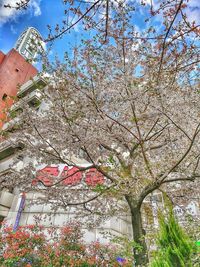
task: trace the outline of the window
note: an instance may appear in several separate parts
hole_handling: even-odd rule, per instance
[[[4,93],[2,97],[2,99],[4,102],[7,98],[8,97],[6,93]]]
[[[28,104],[29,106],[34,108],[38,108],[41,103],[39,100],[40,99],[34,98],[32,100],[28,102]]]

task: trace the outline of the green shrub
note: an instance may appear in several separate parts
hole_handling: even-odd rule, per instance
[[[152,267],[193,267],[192,259],[196,250],[195,243],[190,240],[190,239],[182,229],[176,219],[173,213],[172,208],[170,208],[169,212],[167,217],[160,213],[160,231],[158,235],[158,250],[155,254],[154,261],[149,265]]]

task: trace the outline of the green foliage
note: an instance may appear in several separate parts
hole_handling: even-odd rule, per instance
[[[132,259],[132,261],[134,261],[133,254],[133,250],[137,251],[138,252],[142,251],[142,246],[134,241],[133,239],[130,239],[126,236],[115,236],[112,240],[112,241],[114,244],[118,244],[121,249],[120,252],[120,256],[122,256],[124,258]]]
[[[178,223],[173,213],[172,209],[171,207],[169,213],[167,217],[160,213],[160,232],[158,238],[158,250],[155,254],[155,257],[153,261],[150,266],[153,267],[193,267],[192,259],[196,250],[195,244],[190,239],[182,229]]]
[[[133,260],[131,253],[124,253],[123,249],[116,244],[108,244],[104,245],[99,243],[98,241],[87,244],[84,243],[82,239],[83,235],[79,223],[73,222],[69,222],[68,224],[59,229],[53,228],[49,228],[48,231],[49,236],[44,235],[44,227],[39,225],[32,225],[20,226],[17,231],[13,231],[12,227],[3,226],[0,235],[0,250],[1,248],[0,263],[0,267],[62,267],[66,266],[81,267],[96,267],[107,266],[118,267],[122,265],[118,260],[119,257],[123,262],[123,267],[131,267]]]
[[[101,184],[97,184],[93,190],[94,192],[101,193],[105,192],[107,190],[107,186]]]

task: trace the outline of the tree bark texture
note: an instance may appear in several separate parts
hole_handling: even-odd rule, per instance
[[[144,267],[148,263],[148,259],[147,246],[145,240],[145,232],[142,225],[141,205],[131,197],[126,197],[127,201],[130,208],[132,224],[133,236],[134,241],[142,248],[140,249],[134,248],[134,252],[133,250],[135,262],[135,266],[140,266]]]

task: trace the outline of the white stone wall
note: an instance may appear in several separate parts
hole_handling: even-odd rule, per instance
[[[37,204],[29,206],[25,204],[25,206],[21,215],[19,225],[26,225],[35,223],[35,216],[40,216],[41,214],[41,219],[40,223],[47,228],[51,226],[58,227],[58,228],[62,226],[72,219],[73,221],[74,216],[73,212],[68,212],[60,209],[57,213],[52,213],[50,205],[46,204]],[[108,232],[112,235],[118,236],[122,234],[131,237],[132,235],[130,216],[126,215],[128,216],[122,217],[113,217],[103,223],[97,227],[92,229],[87,229],[83,228],[85,241],[89,242],[98,240],[104,243],[108,242],[108,239],[104,237],[103,232]],[[6,218],[7,225],[14,225],[19,207],[21,198],[20,195],[16,195],[13,200],[12,205],[10,209]],[[37,198],[38,194],[28,193],[26,196],[26,204],[31,199]]]

